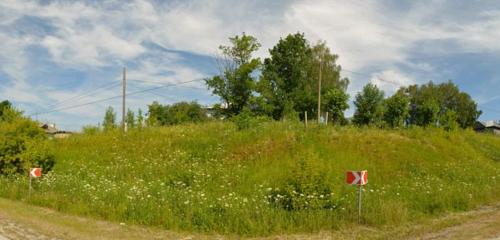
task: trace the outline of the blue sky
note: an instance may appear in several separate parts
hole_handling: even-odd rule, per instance
[[[368,82],[375,83],[389,95],[402,85],[426,83],[430,80],[438,83],[451,80],[475,99],[483,113],[480,120],[500,120],[500,2],[496,1],[300,1],[221,1],[148,1],[144,0],[114,1],[27,1],[3,0],[0,4],[0,99],[9,99],[16,106],[40,121],[53,122],[63,129],[76,130],[87,124],[96,124],[101,121],[106,107],[111,106],[120,110],[120,98],[91,104],[87,103],[120,95],[121,69],[126,66],[129,80],[128,92],[134,92],[160,85],[133,80],[160,82],[166,84],[183,82],[210,76],[217,73],[216,55],[219,44],[228,44],[228,37],[244,32],[256,36],[263,46],[255,55],[264,59],[269,50],[282,36],[300,31],[313,43],[323,39],[331,49],[340,56],[339,62],[345,70],[341,73],[352,81],[347,91],[353,96]],[[204,86],[200,80],[176,87],[170,87],[133,95],[128,98],[128,107],[134,110],[144,109],[154,100],[164,103],[196,100],[203,104],[211,104],[219,101]],[[107,86],[99,91],[92,91],[101,86]],[[352,115],[352,106],[345,115]]]

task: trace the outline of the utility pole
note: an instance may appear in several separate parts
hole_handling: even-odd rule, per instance
[[[126,111],[125,113],[126,105],[125,107],[126,103],[126,69],[124,66],[123,70],[123,74],[122,89],[122,128],[125,133],[127,131],[125,118],[126,116]]]
[[[322,69],[323,55],[320,60],[319,72],[318,87],[318,94],[317,117],[318,124],[320,124],[321,112],[321,87],[322,73]]]
[[[307,110],[306,112],[305,110],[304,114],[304,118],[305,128],[307,128],[308,124]]]

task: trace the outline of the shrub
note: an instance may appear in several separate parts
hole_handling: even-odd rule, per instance
[[[308,162],[301,160],[293,167],[291,174],[280,187],[275,188],[268,197],[269,202],[276,206],[290,211],[311,209],[315,210],[320,209],[334,209],[338,207],[338,203],[335,202],[331,185],[326,180],[326,174],[320,167]]]
[[[244,108],[241,113],[231,118],[231,119],[236,125],[239,130],[254,128],[255,128],[260,124],[269,120],[267,117],[261,116],[254,116],[250,110],[248,108]]]
[[[97,126],[89,125],[85,125],[87,126],[83,126],[82,130],[83,134],[90,135],[94,135],[100,132],[101,131],[99,127]]]
[[[441,127],[447,131],[451,131],[456,130],[459,126],[459,124],[457,122],[457,116],[456,112],[452,110],[448,110],[444,115],[442,115],[439,122]]]
[[[149,108],[148,115],[148,125],[152,126],[156,126],[173,125],[187,123],[194,123],[203,122],[208,120],[207,114],[205,109],[199,104],[195,101],[191,102],[178,102],[171,105],[162,105],[155,101],[147,107]]]
[[[8,121],[0,121],[0,175],[22,174],[27,172],[30,167],[42,167],[45,172],[49,171],[54,164],[54,157],[50,152],[46,144],[47,138],[44,132],[38,127],[36,122],[34,122],[29,119],[18,116]],[[8,110],[12,112],[16,110]]]

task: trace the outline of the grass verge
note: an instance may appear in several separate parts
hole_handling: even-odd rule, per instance
[[[147,129],[124,134],[112,133],[75,137],[51,142],[57,161],[53,171],[34,183],[34,194],[27,200],[28,181],[26,177],[0,178],[0,196],[26,201],[63,212],[130,224],[156,226],[177,231],[192,231],[210,234],[236,234],[244,236],[262,236],[279,234],[310,233],[325,231],[330,232],[348,228],[356,222],[356,188],[344,184],[345,171],[351,169],[368,169],[370,180],[363,193],[363,221],[366,227],[379,227],[409,224],[435,217],[447,212],[464,211],[500,200],[499,184],[500,172],[500,137],[476,134],[471,131],[446,132],[438,129],[421,129],[385,130],[366,128],[340,128],[313,126],[305,130],[300,124],[274,122],[263,124],[255,128],[239,131],[230,123],[211,123]]]

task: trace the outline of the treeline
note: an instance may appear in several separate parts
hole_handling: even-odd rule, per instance
[[[217,59],[219,70],[218,74],[205,80],[206,85],[211,92],[220,98],[221,102],[206,110],[196,102],[182,102],[169,105],[162,105],[155,101],[149,106],[146,121],[139,110],[137,119],[134,118],[134,113],[129,110],[126,120],[128,127],[161,126],[190,122],[201,122],[211,118],[218,119],[248,120],[250,118],[265,118],[277,120],[287,119],[304,120],[306,112],[309,120],[320,118],[334,124],[370,125],[383,127],[428,126],[438,126],[450,129],[471,127],[481,114],[476,104],[467,93],[461,91],[451,81],[439,84],[429,83],[422,85],[414,85],[402,87],[394,94],[386,98],[384,92],[370,82],[354,98],[355,112],[352,119],[346,119],[344,113],[349,107],[349,96],[346,91],[351,80],[341,75],[342,68],[337,63],[339,56],[333,53],[322,40],[313,45],[300,33],[292,34],[280,39],[276,45],[269,50],[269,56],[263,59],[253,57],[261,46],[255,37],[244,34],[229,38],[231,44],[219,47],[220,55]],[[107,110],[103,125],[104,130],[116,128],[115,115],[111,108]],[[318,94],[322,102],[318,103]],[[318,107],[322,114],[318,116]]]
[[[221,108],[223,116],[230,117],[240,114],[246,109],[256,116],[267,116],[277,120],[285,118],[294,118],[298,116],[303,119],[306,111],[310,117],[317,118],[318,104],[322,113],[328,113],[329,121],[335,124],[348,124],[344,116],[344,111],[348,109],[349,96],[346,92],[350,79],[341,76],[341,66],[336,63],[338,57],[322,42],[312,45],[306,40],[303,34],[295,33],[280,39],[276,45],[269,50],[269,56],[262,61],[251,56],[261,47],[256,38],[245,34],[230,38],[231,46],[220,46],[221,53],[219,74],[206,80],[207,85],[214,95],[219,96],[226,108]],[[482,112],[477,110],[477,105],[467,93],[461,91],[450,81],[437,85],[431,82],[420,86],[416,85],[401,88],[392,96],[384,99],[384,92],[372,84],[368,84],[355,97],[354,104],[356,108],[352,123],[359,125],[371,125],[393,127],[399,127],[412,125],[425,126],[440,126],[450,129],[458,127],[466,128],[472,126]],[[318,95],[321,95],[321,104],[318,103]],[[327,118],[325,114],[320,117]]]
[[[406,87],[402,87],[393,95],[388,98],[384,99],[384,92],[378,89],[375,85],[371,84],[366,85],[361,92],[356,95],[354,102],[356,109],[352,121],[358,125],[370,125],[394,127],[400,127],[413,125],[422,126],[437,126],[442,127],[449,131],[458,127],[465,128],[472,126],[482,112],[477,110],[477,105],[468,94],[460,91],[456,85],[450,81],[446,83],[436,84],[432,82],[422,85],[413,85]]]
[[[194,123],[206,121],[210,118],[210,115],[206,108],[203,107],[195,101],[191,102],[180,102],[169,105],[162,105],[155,101],[150,105],[148,105],[148,109],[147,116],[144,116],[142,109],[138,109],[137,116],[132,110],[128,109],[126,114],[125,123],[128,129],[140,129],[144,127],[165,126],[186,123]],[[118,129],[121,123],[118,122],[115,110],[109,106],[106,110],[102,125],[94,126],[87,126],[83,127],[83,133],[93,134],[102,130],[107,131]]]

